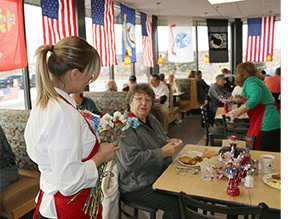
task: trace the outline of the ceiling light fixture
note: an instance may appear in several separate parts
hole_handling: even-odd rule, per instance
[[[205,59],[205,63],[210,63],[210,60],[208,56],[206,55]]]
[[[208,0],[210,4],[215,4],[230,3],[237,2],[246,1],[244,0]]]
[[[129,55],[127,51],[124,58],[124,65],[131,65],[131,60]]]
[[[159,65],[163,64],[163,60],[162,55],[159,55],[158,62]],[[158,13],[157,17],[158,17],[159,13],[159,5],[162,3],[158,2],[157,3],[158,9]],[[159,19],[157,19],[157,20],[158,20]]]

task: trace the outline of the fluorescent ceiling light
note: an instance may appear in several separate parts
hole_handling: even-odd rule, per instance
[[[215,4],[230,3],[235,2],[246,1],[244,0],[207,0],[211,3],[209,4]]]

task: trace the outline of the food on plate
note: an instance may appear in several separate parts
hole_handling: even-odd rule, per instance
[[[214,151],[206,151],[205,153],[205,157],[211,158],[212,157],[218,156],[218,152]]]
[[[276,174],[272,175],[272,178],[277,180],[281,181],[281,174]]]
[[[186,154],[186,157],[193,159],[196,159],[197,158],[197,154],[193,152]]]
[[[196,155],[196,156],[188,154],[179,158],[179,161],[185,164],[191,165],[195,165],[199,164],[202,160],[202,158]],[[193,158],[190,157],[192,156]]]
[[[266,179],[266,182],[271,186],[281,189],[281,180],[275,179],[274,179],[272,175],[272,178],[270,178]],[[278,175],[280,175],[279,173]]]

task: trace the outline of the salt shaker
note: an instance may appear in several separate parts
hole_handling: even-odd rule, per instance
[[[258,160],[254,159],[252,161],[252,168],[254,169],[253,174],[254,175],[258,175],[258,167],[259,169],[258,164]]]
[[[248,171],[246,178],[245,176],[244,186],[248,188],[253,188],[254,184],[254,180],[253,176],[249,174],[249,173]]]

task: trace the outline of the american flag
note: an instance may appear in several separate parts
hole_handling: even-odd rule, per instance
[[[268,54],[270,54],[272,58],[273,56],[274,34],[275,26],[275,22],[276,16],[269,16],[271,17],[253,18],[247,19],[248,21],[248,35],[247,42],[246,57],[246,61],[261,62],[266,62]]]
[[[141,19],[142,33],[142,37],[143,55],[143,64],[148,67],[154,67],[153,47],[152,32],[152,18],[151,16],[141,12]]]
[[[91,0],[91,14],[92,18],[93,44],[96,49],[100,55],[102,66],[110,66],[117,65],[116,50],[115,33],[114,22],[115,24],[114,11],[114,5],[113,0]]]
[[[3,91],[3,100],[6,101],[11,100],[18,99],[18,87],[12,87],[8,88],[4,88]]]
[[[77,29],[75,13],[75,9],[74,0],[41,0],[42,13],[43,25],[43,30],[44,44],[49,44],[53,45],[63,38],[69,36],[77,36]]]

